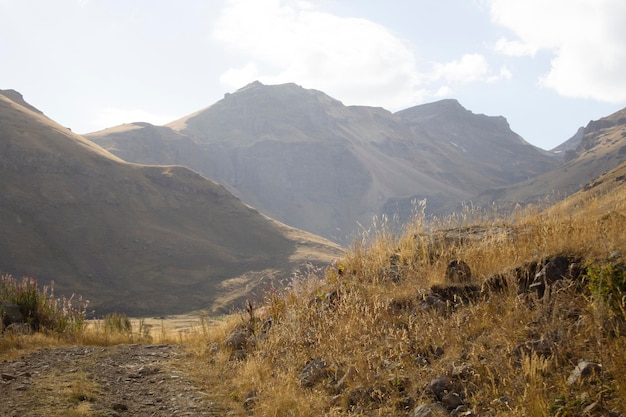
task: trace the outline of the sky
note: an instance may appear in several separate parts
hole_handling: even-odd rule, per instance
[[[533,145],[549,150],[573,136],[579,127],[626,107],[626,0],[194,0],[0,0],[0,89],[15,89],[47,116],[81,134],[136,121],[165,124],[206,107],[256,79],[265,84],[293,83],[322,91],[347,105],[382,106],[392,112],[446,98],[454,98],[474,113],[506,117],[512,129]]]

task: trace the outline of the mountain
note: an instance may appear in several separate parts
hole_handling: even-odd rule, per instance
[[[504,204],[519,202],[534,202],[545,200],[547,195],[562,198],[575,192],[604,173],[611,170],[626,161],[626,107],[616,113],[596,121],[592,121],[564,144],[578,143],[574,151],[570,148],[567,152],[566,161],[557,168],[529,180],[508,187],[488,189],[478,196],[477,201],[497,201]]]
[[[288,278],[305,263],[326,263],[341,253],[337,246],[316,236],[291,228],[268,218],[240,201],[223,187],[186,168],[171,165],[149,166],[127,163],[90,141],[57,124],[26,103],[20,94],[12,90],[0,91],[0,239],[0,271],[17,275],[32,275],[43,283],[54,280],[57,293],[70,294],[75,292],[89,298],[98,315],[109,311],[121,311],[131,314],[167,314],[197,309],[224,310],[255,289],[279,279]]]
[[[565,162],[567,162],[575,157],[577,148],[581,141],[584,135],[585,129],[584,127],[580,127],[577,131],[572,137],[556,147],[549,151],[555,154],[562,155]]]
[[[164,164],[179,163],[195,170],[223,185],[245,202],[280,221],[343,243],[350,242],[359,224],[369,226],[374,216],[399,212],[405,216],[410,211],[412,200],[428,198],[428,209],[437,212],[448,210],[486,188],[506,185],[538,175],[557,166],[558,160],[525,142],[511,130],[504,118],[475,115],[453,100],[419,106],[394,114],[382,108],[359,106],[346,106],[322,92],[290,84],[267,86],[255,81],[204,109],[162,127],[140,124],[121,126],[87,135],[89,139],[127,161]]]

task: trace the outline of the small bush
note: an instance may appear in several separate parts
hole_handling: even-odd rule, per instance
[[[17,305],[25,320],[36,331],[46,330],[59,333],[80,332],[84,329],[88,301],[73,295],[69,298],[63,297],[55,298],[53,284],[41,288],[33,277],[23,277],[19,280],[7,274],[0,277],[0,300]]]
[[[132,333],[132,325],[130,320],[125,314],[117,313],[107,314],[104,318],[104,328],[106,333],[113,334],[117,333],[122,334],[126,334],[130,336]]]
[[[615,265],[591,265],[587,267],[587,271],[585,276],[590,290],[595,302],[606,306],[612,315],[626,319],[626,273],[623,266]]]

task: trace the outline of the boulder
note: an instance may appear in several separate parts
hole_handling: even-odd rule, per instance
[[[238,350],[243,350],[247,346],[249,337],[248,333],[240,331],[234,331],[225,339],[224,344],[227,347],[235,351]]]
[[[413,413],[413,417],[441,417],[449,415],[445,407],[437,403],[431,404],[424,404],[419,406],[415,409]]]
[[[5,328],[14,323],[24,323],[24,318],[22,314],[18,305],[13,303],[8,302],[0,299],[0,317],[2,320],[3,327]]]
[[[322,381],[328,374],[326,362],[320,359],[314,358],[309,361],[303,369],[299,375],[300,384],[304,388],[310,388],[314,386],[318,383]]]
[[[466,283],[470,282],[472,277],[470,267],[465,261],[461,260],[452,260],[447,266],[445,274],[446,276],[446,281],[450,283]]]
[[[439,401],[447,394],[452,391],[453,387],[453,383],[452,383],[451,379],[446,376],[437,376],[430,381],[428,385],[428,389],[434,394],[435,398]]]
[[[579,260],[562,255],[560,255],[546,261],[544,265],[537,271],[527,290],[536,292],[539,298],[543,297],[547,289],[556,283],[563,280],[574,280],[579,281],[583,272]]]
[[[254,412],[254,408],[256,405],[258,401],[258,394],[257,390],[253,390],[249,391],[243,403],[243,406],[249,415],[252,415]]]
[[[435,311],[441,313],[445,313],[447,309],[446,303],[436,296],[431,294],[428,294],[423,297],[419,304],[420,308],[425,311]]]
[[[29,335],[33,333],[33,329],[30,324],[26,323],[12,323],[6,327],[5,332],[6,334],[19,335]]]
[[[477,285],[467,284],[454,284],[452,285],[435,285],[431,286],[431,293],[447,304],[454,307],[476,301],[481,297],[481,287]]]
[[[568,385],[573,385],[577,383],[595,378],[601,375],[602,370],[602,366],[600,364],[584,360],[581,360],[574,369],[569,376],[567,381]]]
[[[552,343],[544,339],[538,339],[540,340],[529,341],[522,343],[515,347],[514,352],[515,355],[518,360],[522,359],[523,356],[527,356],[536,355],[539,357],[548,358],[553,354]]]
[[[456,409],[464,404],[464,402],[460,395],[456,392],[450,392],[442,396],[441,403],[447,410],[451,411]]]

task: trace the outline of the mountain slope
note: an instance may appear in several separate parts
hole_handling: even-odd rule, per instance
[[[193,309],[225,307],[234,300],[259,284],[260,277],[288,277],[304,261],[327,262],[339,253],[337,247],[317,237],[291,229],[260,214],[231,195],[227,190],[188,169],[176,166],[145,166],[126,163],[93,143],[60,126],[16,99],[16,93],[0,92],[0,228],[0,271],[16,274],[31,274],[44,282],[54,280],[58,291],[80,293],[91,300],[98,313],[115,310],[136,314],[163,314],[188,311]]]
[[[475,184],[472,191],[487,184],[509,184],[528,179],[545,170],[545,165],[556,166],[549,153],[540,151],[511,130],[505,118],[501,116],[495,117],[472,113],[455,100],[448,99],[407,109],[396,113],[413,128],[417,128],[439,147],[440,151],[445,153],[452,162],[463,161],[463,165],[452,163],[446,168],[460,179],[469,174],[477,174],[479,178],[466,179],[466,185]]]
[[[523,201],[528,202],[543,200],[546,196],[552,195],[562,198],[579,190],[586,184],[626,161],[626,108],[597,121],[592,121],[572,139],[579,142],[575,151],[569,150],[566,162],[557,168],[544,174],[510,187],[491,189],[485,191],[478,197],[478,201],[498,201],[504,203]]]
[[[305,89],[294,84],[268,86],[254,82],[206,108],[161,128],[135,125],[130,133],[119,127],[86,136],[126,160],[136,162],[181,163],[222,184],[247,203],[278,220],[347,244],[360,223],[369,227],[373,216],[407,209],[412,199],[429,197],[433,211],[449,208],[488,187],[504,185],[542,173],[557,165],[556,160],[527,144],[511,131],[504,119],[475,115],[455,103],[451,112],[448,101],[432,106],[420,106],[395,114],[381,108],[358,106],[347,106],[319,91]],[[423,114],[426,109],[434,115],[429,122]]]

